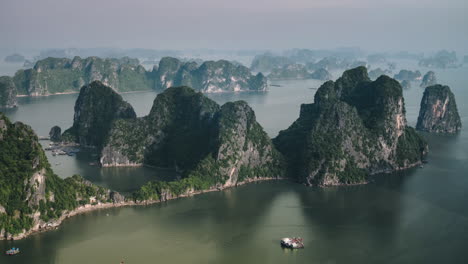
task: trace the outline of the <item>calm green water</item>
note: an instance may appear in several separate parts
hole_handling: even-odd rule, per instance
[[[91,212],[66,220],[58,230],[32,236],[22,241],[0,241],[0,251],[12,246],[21,247],[22,254],[12,257],[0,256],[0,263],[119,263],[122,259],[127,263],[466,263],[468,242],[468,138],[467,134],[468,68],[436,72],[440,82],[450,85],[455,94],[464,127],[462,132],[455,136],[426,135],[430,145],[429,163],[424,167],[392,175],[379,176],[369,185],[326,188],[309,188],[289,182],[264,182],[149,206],[118,208]],[[310,81],[280,82],[284,87],[271,87],[271,91],[266,93],[218,94],[208,95],[219,103],[239,99],[246,100],[256,111],[257,118],[272,137],[297,118],[300,103],[311,102],[318,83]],[[172,177],[169,171],[135,168],[102,169],[88,164],[95,158],[89,153],[81,153],[76,157],[48,157],[56,172],[63,177],[78,173],[98,184],[125,192],[132,191],[146,181],[155,178],[164,179]],[[74,101],[78,95],[65,95],[42,98],[21,98],[21,108],[6,113],[11,119],[28,123],[41,135],[47,134],[51,126],[57,124],[66,129],[72,122]],[[405,92],[408,122],[415,125],[422,91],[415,83],[412,89]],[[146,115],[156,94],[149,92],[124,95],[140,115]],[[295,251],[282,250],[279,245],[279,239],[286,236],[302,236],[307,248]]]

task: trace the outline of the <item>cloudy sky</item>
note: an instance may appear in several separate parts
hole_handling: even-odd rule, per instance
[[[348,46],[359,46],[368,50],[414,50],[429,51],[444,48],[468,53],[468,0],[262,0],[68,0],[0,0],[0,49],[25,48],[106,47],[168,49],[212,48],[217,49],[269,49],[304,48],[330,48]]]

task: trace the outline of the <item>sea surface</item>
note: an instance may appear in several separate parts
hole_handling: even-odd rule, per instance
[[[21,241],[0,241],[0,250],[4,251],[11,247],[19,247],[22,253],[11,258],[0,254],[0,263],[120,263],[216,263],[468,263],[468,68],[434,70],[440,83],[449,85],[455,94],[464,127],[460,134],[451,136],[424,134],[430,145],[428,163],[422,168],[415,168],[404,172],[377,176],[367,185],[322,188],[308,187],[285,181],[255,183],[219,192],[213,192],[148,206],[117,208],[89,212],[67,220],[56,230],[31,236]],[[276,136],[280,130],[285,129],[298,117],[300,104],[313,102],[313,96],[320,81],[282,81],[265,93],[221,93],[207,95],[220,104],[228,101],[245,100],[255,110],[257,119],[271,137]],[[91,165],[96,159],[93,153],[84,151],[73,157],[64,156],[54,157],[47,153],[55,172],[61,177],[79,174],[97,184],[129,194],[150,179],[171,179],[173,173],[167,170],[144,168],[101,168]],[[20,98],[20,108],[5,112],[10,119],[30,124],[39,136],[47,135],[53,124],[65,129],[72,125],[74,103],[78,94],[70,94],[37,98]],[[415,126],[423,91],[415,81],[412,88],[404,91],[408,123]],[[130,102],[139,116],[147,115],[155,98],[156,92],[123,93],[124,99]],[[283,250],[279,244],[280,238],[299,235],[304,238],[305,250]],[[402,61],[397,65],[412,69],[417,68],[414,62]],[[420,69],[424,74],[428,69]]]

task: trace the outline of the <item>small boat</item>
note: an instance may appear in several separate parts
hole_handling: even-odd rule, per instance
[[[294,237],[292,238],[283,238],[280,243],[282,247],[287,248],[295,249],[304,248],[303,239],[299,237]]]
[[[6,251],[6,255],[8,255],[12,256],[20,253],[20,249],[18,248],[11,248],[10,250]]]

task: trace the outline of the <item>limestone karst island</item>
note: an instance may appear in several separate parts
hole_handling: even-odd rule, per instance
[[[256,264],[311,263],[357,264],[366,263],[465,263],[468,232],[468,136],[466,125],[468,113],[468,21],[465,1],[455,0],[376,1],[366,0],[328,1],[190,0],[186,1],[24,0],[0,2],[0,107],[0,263],[18,264],[133,263]]]

